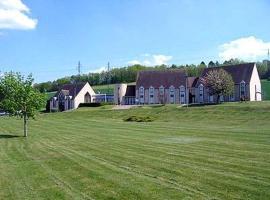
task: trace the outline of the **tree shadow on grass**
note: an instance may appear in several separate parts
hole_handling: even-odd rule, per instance
[[[0,133],[0,140],[3,139],[8,139],[17,138],[21,136],[13,135],[7,135],[5,134],[1,135]]]

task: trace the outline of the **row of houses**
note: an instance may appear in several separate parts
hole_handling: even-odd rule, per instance
[[[136,83],[134,84],[115,84],[114,95],[96,94],[89,83],[73,84],[64,85],[49,101],[50,111],[57,110],[63,111],[78,108],[79,104],[83,103],[102,102],[113,102],[118,105],[151,104],[185,104],[208,103],[212,103],[216,101],[217,96],[211,94],[209,89],[204,84],[202,80],[211,70],[218,70],[223,69],[229,73],[232,77],[234,82],[234,92],[229,96],[221,96],[219,100],[226,102],[232,102],[239,101],[242,99],[249,101],[261,101],[261,84],[256,65],[255,63],[248,63],[244,64],[234,65],[220,67],[206,68],[199,77],[188,77],[183,70],[142,71],[138,73]]]
[[[234,82],[234,92],[229,96],[221,96],[219,100],[226,102],[234,102],[243,99],[247,101],[261,101],[261,83],[255,62],[243,64],[226,66],[209,68],[204,69],[202,73],[199,77],[188,77],[183,70],[150,71],[142,71],[138,73],[137,80],[134,85],[120,84],[116,85],[114,94],[115,104],[184,104],[207,103],[211,103],[216,102],[217,96],[211,94],[210,90],[204,84],[202,80],[211,70],[218,70],[222,69],[229,73],[232,77]]]

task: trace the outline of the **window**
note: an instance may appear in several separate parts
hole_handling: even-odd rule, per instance
[[[240,84],[240,98],[245,97],[246,93],[245,95],[246,91],[244,90],[246,90],[245,86],[245,82],[243,80]]]
[[[173,104],[175,103],[175,89],[172,85],[170,88],[170,103]]]
[[[204,87],[201,83],[199,86],[199,102],[202,103],[204,102]]]
[[[213,103],[214,100],[213,95],[210,95],[209,98],[209,102],[212,103]]]
[[[159,103],[164,104],[165,103],[164,92],[165,94],[164,88],[165,87],[161,86],[159,88]]]
[[[145,88],[141,87],[139,89],[139,101],[142,105],[144,102],[144,89]]]
[[[57,97],[53,97],[52,102],[53,103],[52,107],[55,108],[56,106]]]
[[[184,86],[180,86],[180,103],[183,104],[185,103],[185,95],[186,97],[185,92],[185,87]]]
[[[234,94],[234,93],[230,94],[229,97],[230,101],[235,101]]]
[[[155,88],[151,87],[149,89],[149,103],[152,104],[154,103],[154,89]]]
[[[224,102],[224,96],[222,95],[220,95],[220,102]]]
[[[160,96],[164,96],[164,87],[162,86],[160,86],[159,90],[159,94]]]

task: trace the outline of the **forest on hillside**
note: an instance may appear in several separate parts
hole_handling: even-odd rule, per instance
[[[56,80],[36,84],[33,86],[41,92],[48,92],[57,91],[62,85],[77,82],[89,82],[92,86],[96,85],[100,85],[120,83],[128,83],[136,81],[137,73],[138,71],[147,70],[154,70],[177,69],[181,69],[185,70],[188,76],[199,76],[204,68],[211,67],[217,67],[225,65],[238,64],[245,63],[244,61],[237,59],[232,59],[222,63],[210,61],[207,65],[202,61],[199,65],[192,64],[188,65],[174,65],[176,64],[168,65],[163,65],[150,67],[141,65],[135,65],[124,67],[114,68],[109,71],[103,71],[100,73],[91,73],[79,75],[75,75],[61,78]],[[257,62],[257,66],[261,79],[270,79],[270,65],[262,62]]]

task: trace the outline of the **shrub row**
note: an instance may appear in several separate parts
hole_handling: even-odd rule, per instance
[[[95,102],[93,103],[83,103],[79,104],[79,107],[98,107],[106,105],[112,105],[112,103],[108,102]]]
[[[152,122],[156,119],[155,118],[148,116],[132,116],[125,118],[124,121],[129,122]]]

